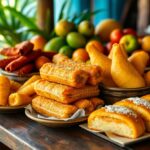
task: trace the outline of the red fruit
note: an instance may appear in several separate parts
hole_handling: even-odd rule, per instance
[[[115,43],[119,43],[120,40],[123,35],[123,33],[121,29],[116,29],[112,31],[110,35],[110,38],[111,42]]]
[[[135,30],[131,28],[126,28],[124,29],[123,30],[123,34],[131,34],[135,36],[137,36],[137,34]]]

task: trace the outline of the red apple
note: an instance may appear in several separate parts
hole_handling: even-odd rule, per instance
[[[137,34],[135,30],[131,28],[127,28],[123,29],[123,34],[127,35],[125,34],[131,34],[135,36],[137,36]]]
[[[110,35],[110,38],[111,42],[115,43],[119,43],[120,40],[123,35],[123,33],[121,29],[116,29],[112,31]]]

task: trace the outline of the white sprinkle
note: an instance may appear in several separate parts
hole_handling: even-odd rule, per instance
[[[133,102],[134,104],[139,105],[145,106],[146,108],[150,109],[150,102],[144,99],[137,97],[130,97],[132,98],[128,98],[128,100]]]
[[[111,112],[115,112],[116,113],[128,115],[132,116],[136,118],[137,116],[137,114],[135,112],[128,108],[123,106],[107,105],[109,106],[105,106],[106,110],[106,111]]]

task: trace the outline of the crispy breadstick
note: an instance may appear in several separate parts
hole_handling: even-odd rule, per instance
[[[10,57],[0,60],[0,68],[5,69],[6,66],[12,61],[18,58],[20,56],[13,56],[11,57]]]
[[[5,67],[6,72],[7,71],[11,71],[10,72],[14,71],[27,64],[30,62],[31,62],[40,56],[41,51],[35,51],[30,54],[26,56],[21,56],[10,63]]]
[[[32,99],[32,98],[25,94],[16,93],[12,93],[11,95],[10,93],[9,100],[9,106],[16,106],[25,105],[31,103]]]
[[[32,100],[32,106],[34,110],[43,115],[51,117],[51,116],[62,119],[63,118],[68,118],[77,111],[77,107],[72,105],[68,105],[60,103],[51,99],[48,99],[44,97],[38,96]]]
[[[23,67],[16,71],[15,71],[18,75],[22,75],[30,73],[34,68],[34,64],[28,64],[24,66]]]
[[[14,47],[9,48],[5,48],[0,51],[0,54],[7,56],[12,56],[21,55],[25,55],[32,51],[34,45],[30,42],[29,41],[25,41],[23,42],[18,44]]]
[[[4,76],[0,76],[0,105],[4,106],[7,105],[8,99],[10,92],[10,82],[8,78]]]
[[[104,101],[102,99],[95,97],[89,99],[92,103],[94,106],[94,110],[95,108],[96,110],[97,106],[102,105],[104,105]]]
[[[88,73],[79,68],[75,68],[70,66],[59,64],[47,63],[45,64],[41,67],[40,72],[41,78],[45,79],[49,81],[58,83],[66,85],[73,87],[79,88],[83,87],[86,83],[89,76]]]
[[[38,80],[39,79],[40,79],[42,78],[38,75],[34,75],[28,79],[19,89],[19,90],[25,87]]]
[[[36,80],[34,87],[35,91],[37,94],[38,95],[43,96],[48,98],[53,99],[59,102],[66,104],[68,104],[80,99],[85,98],[96,96],[100,95],[99,94],[99,90],[98,86],[86,86],[82,88],[75,88],[64,85],[59,84],[55,83],[52,83],[42,79],[37,81]]]
[[[99,66],[87,64],[80,62],[75,62],[70,59],[66,56],[62,54],[56,54],[53,58],[53,62],[59,64],[64,64],[65,66],[69,66],[75,68],[81,69],[83,70],[89,74],[88,83],[91,85],[96,85],[102,81],[102,70]]]

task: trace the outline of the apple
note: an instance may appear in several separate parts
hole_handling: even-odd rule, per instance
[[[142,49],[148,52],[150,52],[150,35],[148,35],[144,37],[141,42]]]
[[[92,36],[93,34],[94,36],[94,25],[90,22],[86,20],[85,20],[81,22],[78,27],[78,32],[88,37]]]
[[[111,42],[115,43],[119,43],[120,40],[123,35],[123,33],[121,29],[116,29],[112,31],[110,35],[110,38]]]
[[[130,53],[138,48],[139,44],[138,46],[138,41],[136,37],[134,35],[128,34],[126,35],[125,35],[121,38],[119,43],[124,44],[125,48],[128,53]]]
[[[133,34],[131,35],[137,36],[137,34],[135,30],[131,28],[125,28],[124,30],[123,28],[123,33],[124,35],[129,34]]]

